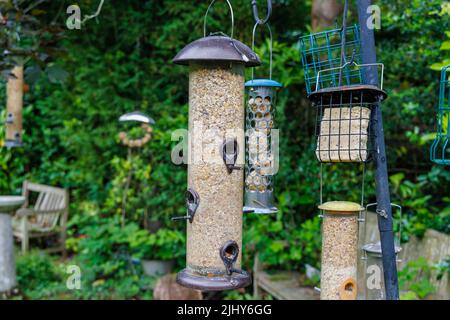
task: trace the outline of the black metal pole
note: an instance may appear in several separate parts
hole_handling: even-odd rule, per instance
[[[386,295],[386,300],[398,300],[399,298],[396,258],[393,227],[392,210],[391,206],[388,175],[384,133],[381,106],[377,105],[373,112],[373,138],[375,154],[374,155],[376,188],[378,226],[379,227],[381,244]],[[361,29],[362,59],[363,64],[377,63],[376,55],[374,30],[369,27],[368,23],[371,13],[367,12],[372,0],[357,0],[358,6],[359,21]],[[370,67],[365,69],[364,76],[365,84],[374,85],[378,85],[378,71],[377,67]]]

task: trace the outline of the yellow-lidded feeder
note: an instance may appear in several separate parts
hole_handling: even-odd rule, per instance
[[[321,300],[356,300],[357,294],[357,271],[358,235],[359,213],[365,209],[361,205],[352,202],[336,201],[325,203],[319,206],[323,213],[322,242],[321,288]]]

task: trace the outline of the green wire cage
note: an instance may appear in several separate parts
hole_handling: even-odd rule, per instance
[[[437,135],[431,147],[430,153],[431,161],[432,161],[438,164],[446,165],[450,165],[450,145],[449,141],[450,137],[450,73],[449,75],[450,64],[442,69],[441,73],[439,97],[438,118]]]
[[[339,83],[340,72],[329,73],[321,78],[316,89],[316,80],[318,72],[328,69],[334,69],[340,67],[342,62],[341,57],[342,41],[344,34],[344,28],[340,28],[311,34],[301,37],[299,41],[301,57],[304,70],[305,83],[308,96],[313,92],[321,88],[330,87],[337,87]],[[361,53],[360,30],[358,24],[347,28],[345,35],[345,53],[347,61],[351,60],[359,64],[361,63]],[[343,70],[343,77],[341,85],[346,85],[359,84],[363,83],[363,73],[362,69],[356,70],[350,68]]]

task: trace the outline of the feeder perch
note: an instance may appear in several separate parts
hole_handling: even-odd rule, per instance
[[[377,105],[382,101],[387,98],[387,94],[382,90],[383,84],[381,81],[381,88],[371,85],[355,85],[325,88],[320,87],[320,78],[322,72],[334,71],[332,70],[319,71],[317,78],[316,91],[311,94],[309,98],[317,110],[316,125],[316,138],[317,136],[316,156],[319,161],[323,163],[354,162],[367,162],[371,160],[372,153],[371,144],[371,136],[372,112]],[[364,68],[381,66],[383,75],[384,67],[382,64],[376,64],[358,65],[354,63],[347,63],[338,69],[344,70],[349,64],[353,64],[358,68]]]
[[[430,154],[431,161],[443,165],[450,165],[450,75],[449,73],[450,65],[443,68],[441,72],[438,113],[438,122],[436,139],[434,141],[431,147]]]
[[[9,148],[20,147],[22,146],[22,114],[23,106],[24,84],[24,70],[23,66],[15,66],[11,72],[15,76],[9,78],[7,84],[7,106],[6,133],[5,146]]]
[[[244,68],[260,65],[259,58],[250,48],[233,38],[233,28],[230,37],[223,34],[206,36],[206,23],[208,12],[215,1],[213,1],[205,14],[204,27],[204,37],[189,44],[173,59],[174,63],[189,66],[189,123],[188,188],[198,196],[198,203],[194,215],[187,213],[187,225],[187,249],[186,268],[177,275],[177,282],[184,286],[205,291],[217,291],[235,289],[247,286],[251,283],[251,276],[241,269],[243,187],[244,181],[244,173],[241,169],[245,166],[244,147],[245,140],[244,133]],[[232,12],[231,3],[227,2]],[[234,18],[232,13],[232,24],[234,24]]]
[[[321,289],[321,300],[355,300],[357,296],[357,265],[358,243],[358,219],[359,215],[365,208],[356,203],[348,202],[335,201],[325,203],[319,206],[323,213],[322,240]]]
[[[345,31],[345,55],[347,61],[354,60],[357,64],[361,63],[361,51],[360,30],[358,24],[347,28],[346,31],[342,28],[316,33],[301,37],[299,41],[307,93],[308,97],[315,89],[317,74],[323,70],[337,68],[341,66],[341,45]],[[363,74],[362,70],[353,70],[346,68],[343,73],[342,85],[350,85],[363,83]],[[337,87],[339,82],[340,72],[331,72],[320,79],[320,87]]]
[[[277,142],[273,134],[275,119],[275,115],[277,92],[282,86],[279,82],[272,80],[272,34],[269,24],[266,25],[270,34],[270,74],[268,79],[254,79],[254,70],[252,70],[252,80],[248,81],[245,85],[248,90],[246,108],[246,164],[245,187],[245,201],[244,212],[260,214],[267,214],[276,213],[278,210],[274,204],[273,187],[273,178],[277,169],[276,161],[278,160],[276,149]],[[254,25],[252,47],[254,48],[255,31],[260,23],[258,22]]]

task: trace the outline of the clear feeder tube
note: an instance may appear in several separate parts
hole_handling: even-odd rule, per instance
[[[248,81],[246,85],[248,92],[246,104],[246,164],[245,187],[245,201],[244,212],[260,214],[270,214],[279,211],[274,204],[273,185],[273,179],[277,169],[277,136],[274,128],[277,91],[282,85],[275,81],[266,79]]]
[[[220,249],[227,240],[234,240],[241,249],[242,243],[242,213],[243,193],[238,191],[243,189],[243,170],[235,170],[229,173],[221,155],[221,147],[225,140],[236,140],[238,157],[236,165],[243,167],[244,133],[244,111],[242,107],[244,99],[244,65],[235,63],[212,63],[210,64],[191,64],[189,80],[189,130],[191,135],[189,145],[188,186],[199,194],[200,203],[192,223],[187,224],[187,270],[193,274],[203,276],[223,276],[226,272],[224,265],[219,254]],[[241,253],[234,266],[240,269],[241,259]]]

